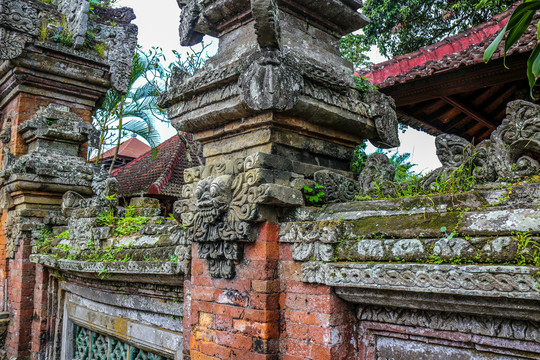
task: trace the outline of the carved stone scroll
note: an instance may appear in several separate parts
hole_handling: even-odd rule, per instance
[[[88,26],[88,16],[90,8],[90,4],[88,0],[57,0],[56,3],[60,12],[64,14],[70,31],[72,35],[73,46],[78,49],[83,46]]]

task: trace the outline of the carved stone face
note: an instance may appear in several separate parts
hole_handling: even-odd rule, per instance
[[[195,191],[197,212],[201,217],[203,223],[208,224],[215,224],[226,212],[231,201],[231,197],[232,177],[228,175],[224,175],[216,178],[210,177],[204,179],[199,182]]]

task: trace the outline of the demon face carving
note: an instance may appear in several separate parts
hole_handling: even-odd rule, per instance
[[[205,226],[218,223],[227,212],[231,199],[231,191],[232,177],[229,175],[225,175],[214,178],[209,177],[200,181],[195,191],[197,211],[201,219],[201,225]]]

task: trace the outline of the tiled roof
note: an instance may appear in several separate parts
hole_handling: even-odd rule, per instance
[[[181,189],[184,182],[183,173],[186,168],[198,166],[197,156],[194,154],[198,151],[198,147],[193,141],[191,136],[187,134],[183,134],[190,145],[190,152],[193,163],[190,164],[186,155],[186,146],[177,134],[157,147],[157,154],[155,159],[152,159],[152,151],[149,151],[125,166],[115,171],[112,175],[116,177],[119,183],[119,195],[127,197],[144,194],[157,195],[164,195],[178,197],[181,195]]]
[[[398,56],[392,59],[372,66],[361,74],[366,77],[370,78],[374,84],[380,88],[385,88],[398,84],[412,81],[438,73],[455,70],[460,67],[483,63],[483,55],[485,50],[506,24],[514,8],[513,7],[507,11],[495,16],[489,21],[474,27],[466,31],[431,45],[421,48],[417,51],[407,54]],[[531,25],[523,37],[509,51],[507,55],[531,51],[536,43],[536,25]],[[503,42],[492,57],[493,60],[503,57]],[[537,23],[539,16],[538,13],[535,18],[535,23]]]
[[[118,156],[125,157],[133,158],[134,159],[139,157],[149,151],[151,148],[150,146],[138,139],[133,137],[128,140],[122,143],[119,148]],[[107,151],[100,156],[101,159],[112,158],[114,155],[115,149],[114,147]],[[95,160],[95,158],[90,160],[91,162]]]

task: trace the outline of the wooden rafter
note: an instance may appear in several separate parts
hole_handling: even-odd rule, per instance
[[[490,122],[482,115],[476,111],[470,108],[466,105],[460,101],[452,97],[441,97],[441,99],[451,105],[455,108],[466,114],[475,120],[479,123],[493,130],[497,127]]]

